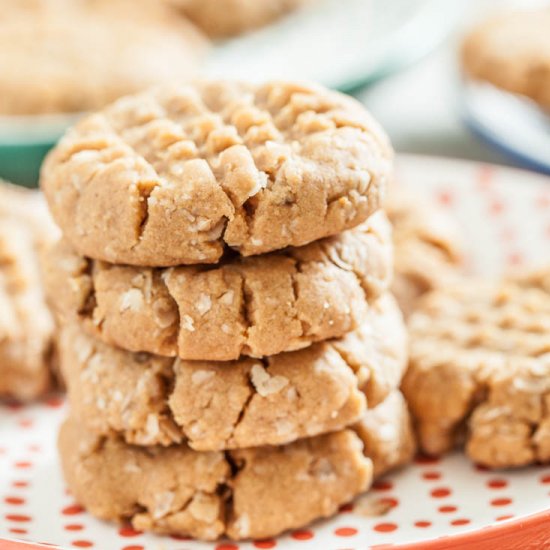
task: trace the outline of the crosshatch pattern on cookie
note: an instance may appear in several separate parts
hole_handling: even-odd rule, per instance
[[[358,225],[380,207],[392,166],[392,152],[386,135],[359,103],[349,97],[317,87],[280,82],[254,87],[228,82],[208,82],[162,90],[124,98],[99,113],[87,117],[65,135],[43,165],[41,182],[54,217],[71,243],[82,255],[117,263],[154,266],[218,262],[227,245],[245,256],[305,244]]]

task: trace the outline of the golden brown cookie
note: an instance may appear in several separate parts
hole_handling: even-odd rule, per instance
[[[360,325],[368,314],[369,303],[389,288],[392,274],[391,228],[383,213],[379,211],[356,229],[297,248],[289,248],[282,252],[248,258],[234,257],[213,268],[191,266],[161,269],[118,266],[77,256],[66,242],[59,243],[44,258],[45,282],[49,301],[60,316],[69,323],[78,322],[89,333],[108,343],[136,352],[141,351],[191,360],[232,360],[244,355],[260,357],[303,348],[314,342],[342,336]]]
[[[65,478],[75,498],[93,514],[106,520],[130,521],[135,528],[212,540],[224,535],[234,539],[271,537],[289,529],[303,527],[315,519],[330,516],[341,506],[369,487],[373,469],[378,476],[411,460],[415,448],[406,406],[401,395],[395,391],[385,402],[367,413],[363,421],[354,428],[306,439],[281,447],[262,447],[223,452],[196,452],[183,444],[166,447],[141,447],[129,445],[118,438],[95,435],[81,426],[73,416],[61,428],[59,444]]]
[[[54,325],[45,301],[38,264],[38,251],[57,237],[57,231],[47,213],[42,197],[38,193],[29,191],[0,182],[0,396],[8,396],[23,400],[30,400],[42,394],[51,387],[52,377],[51,369]]]
[[[246,256],[294,246],[299,246],[359,225],[380,206],[392,164],[392,152],[386,135],[359,103],[348,97],[319,87],[277,82],[256,86],[220,81],[214,81],[157,90],[125,98],[98,113],[85,118],[64,136],[42,166],[41,183],[53,215],[67,239],[80,255],[111,262],[156,267],[217,262],[229,247]]]
[[[305,5],[315,0],[167,0],[171,3],[182,10],[184,14],[209,36],[213,38],[224,38],[236,35],[265,26]]]
[[[419,308],[410,318],[410,364],[402,387],[417,424],[421,447],[426,453],[437,454],[448,451],[457,443],[465,442],[468,455],[476,462],[492,467],[509,467],[550,461],[550,292],[537,286],[521,286],[512,282],[488,282],[472,281],[428,294]]]
[[[398,186],[392,186],[386,205],[386,210],[393,227],[394,250],[395,261],[394,268],[395,272],[392,291],[406,317],[413,312],[419,298],[428,291],[440,288],[454,281],[458,278],[463,256],[463,248],[459,231],[453,221],[426,198],[421,198]]]
[[[136,92],[153,85],[184,80],[195,75],[205,47],[206,41],[193,25],[173,13],[171,9],[156,0],[139,0],[139,6],[132,0],[1,0],[2,26],[0,37],[0,114],[11,115],[84,111],[99,108],[123,95]]]
[[[315,344],[307,348],[261,359],[243,358],[234,362],[183,361],[140,353],[131,353],[102,343],[87,335],[75,325],[64,328],[59,342],[61,369],[66,381],[74,416],[100,434],[122,433],[129,443],[144,445],[158,444],[167,445],[185,440],[196,450],[212,450],[288,443],[296,439],[341,429],[359,420],[367,408],[376,406],[399,386],[406,363],[406,336],[399,309],[390,295],[384,295],[371,305],[367,318],[360,327],[342,338]]]
[[[462,62],[465,73],[472,78],[488,82],[509,92],[525,95],[546,109],[550,109],[550,8],[545,7],[538,9],[504,12],[492,17],[478,25],[466,38],[462,48]]]
[[[130,446],[118,439],[101,437],[85,430],[73,419],[69,419],[61,429],[59,445],[65,479],[75,499],[101,520],[130,521],[135,529],[190,536],[206,540],[214,540],[224,535],[234,539],[259,538],[274,536],[285,530],[304,526],[316,519],[333,515],[344,504],[369,487],[372,477],[372,462],[362,454],[362,442],[352,431],[347,430],[296,442],[285,447],[275,448],[266,447],[229,452],[195,452],[184,444],[170,447],[142,447]]]

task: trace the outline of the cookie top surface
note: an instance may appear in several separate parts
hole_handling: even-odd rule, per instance
[[[0,182],[0,382],[0,396],[10,396],[22,400],[30,400],[49,390],[51,381],[50,360],[54,329],[53,321],[45,301],[38,262],[38,251],[57,237],[57,231],[48,215],[41,194]]]
[[[180,0],[167,0],[171,3],[182,10],[184,14],[209,36],[213,38],[224,38],[240,34],[266,25],[306,4],[313,2],[313,0]]]
[[[0,82],[0,114],[16,115],[86,111],[99,108],[125,94],[132,93],[163,82],[172,82],[192,77],[195,73],[206,43],[201,34],[190,24],[161,2],[140,0],[139,8],[130,0],[19,0],[15,2],[2,0],[2,32],[0,36],[0,71],[3,76]]]
[[[495,467],[524,465],[550,455],[550,447],[545,450],[538,443],[543,440],[540,432],[548,422],[548,404],[550,397],[550,293],[540,286],[523,286],[510,282],[495,283],[473,281],[429,294],[409,320],[410,336],[410,365],[404,381],[403,388],[419,426],[420,442],[426,452],[441,453],[465,437],[470,456],[481,463]],[[483,445],[472,443],[482,433]],[[508,429],[510,437],[503,437]]]
[[[130,353],[95,340],[75,326],[66,326],[60,339],[60,360],[74,414],[85,424],[100,434],[121,433],[128,442],[143,445],[157,444],[168,445],[186,440],[196,450],[213,450],[284,444],[297,439],[343,428],[358,421],[368,407],[375,407],[399,386],[406,363],[406,335],[399,311],[391,296],[385,295],[374,303],[362,326],[342,338],[315,344],[302,350],[280,354],[261,360],[246,358],[231,362],[174,360],[151,355]]]
[[[392,150],[383,131],[358,102],[341,94],[313,86],[276,82],[257,86],[221,81],[214,81],[161,89],[123,98],[106,109],[82,120],[63,137],[42,165],[41,184],[56,222],[77,252],[88,257],[118,263],[147,266],[164,266],[218,262],[227,247],[247,256],[305,244],[359,225],[380,206],[392,165]]]
[[[301,247],[255,257],[244,258],[237,256],[208,269],[191,266],[164,269],[117,266],[84,258],[76,254],[66,242],[60,242],[44,258],[44,279],[49,301],[61,317],[69,322],[77,321],[89,333],[108,343],[136,352],[142,351],[193,360],[231,360],[243,355],[262,357],[305,347],[314,342],[341,336],[359,326],[366,317],[369,303],[389,288],[392,275],[391,227],[382,212],[377,212],[357,228]]]
[[[463,258],[463,245],[459,229],[456,224],[427,197],[420,197],[407,190],[402,186],[395,185],[391,187],[386,205],[387,214],[393,227],[394,255],[394,268],[395,272],[392,290],[402,310],[407,317],[415,308],[420,297],[427,292],[441,287],[458,278]]]
[[[542,8],[537,10],[505,12],[484,21],[467,36],[462,48],[462,61],[465,72],[471,77],[488,82],[507,91],[527,96],[546,109],[550,109],[550,32],[550,8]]]

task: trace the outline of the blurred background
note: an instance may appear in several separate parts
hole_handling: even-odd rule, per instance
[[[0,0],[0,134],[0,177],[29,186],[36,185],[41,158],[66,128],[84,113],[99,108],[122,95],[166,81],[191,79],[200,76],[216,76],[256,80],[281,77],[315,81],[352,94],[365,104],[387,130],[398,152],[448,156],[517,165],[550,173],[550,130],[545,109],[532,101],[465,77],[459,54],[464,37],[481,20],[508,7],[525,9],[549,4],[541,1],[457,0]]]

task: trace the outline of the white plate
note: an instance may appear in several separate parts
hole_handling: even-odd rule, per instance
[[[550,113],[545,113],[533,102],[526,98],[502,91],[488,84],[469,82],[464,85],[463,102],[464,120],[469,128],[484,141],[516,162],[526,167],[550,174]]]
[[[550,521],[550,466],[525,468],[517,471],[491,472],[477,468],[458,453],[440,460],[418,460],[414,465],[383,480],[355,506],[346,507],[334,518],[270,541],[209,544],[186,540],[146,535],[98,521],[82,511],[65,491],[55,451],[56,430],[65,410],[56,400],[26,408],[0,407],[0,539],[17,539],[54,544],[64,549],[93,548],[100,550],[248,550],[260,548],[278,548],[292,550],[365,549],[374,545],[416,543],[417,550],[460,548],[525,548],[538,529],[546,542],[533,544],[532,548],[550,548],[548,525]],[[397,177],[406,185],[435,198],[439,205],[460,222],[470,249],[469,261],[472,271],[493,276],[511,267],[550,261],[550,180],[540,175],[494,166],[425,157],[402,157],[398,159]],[[364,513],[381,499],[388,512],[379,517]],[[1,550],[25,550],[28,546],[0,541]]]

